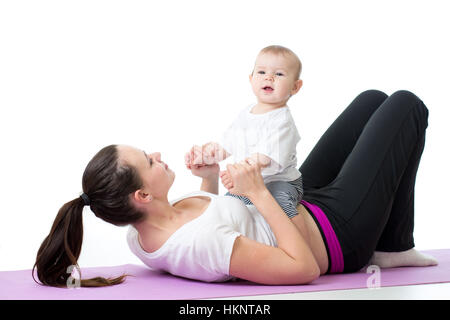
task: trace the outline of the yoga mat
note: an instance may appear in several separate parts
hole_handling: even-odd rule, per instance
[[[118,276],[124,273],[132,274],[136,277],[128,277],[123,284],[109,287],[97,288],[56,288],[42,286],[34,282],[31,276],[31,270],[9,271],[0,271],[0,299],[5,300],[142,300],[198,299],[288,293],[364,288],[377,284],[373,273],[367,273],[367,267],[356,273],[326,275],[322,276],[310,284],[306,285],[273,286],[256,284],[251,282],[239,280],[234,282],[218,283],[207,283],[180,278],[164,273],[155,272],[143,265],[126,264],[122,266],[82,268],[82,278],[88,278],[98,276]],[[384,269],[380,270],[379,286],[383,287],[450,282],[450,249],[422,251],[433,255],[438,261],[440,265],[429,267],[407,267]]]

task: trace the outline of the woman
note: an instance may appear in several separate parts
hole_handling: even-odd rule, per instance
[[[127,146],[110,146],[103,149],[90,161],[83,175],[83,195],[65,204],[60,210],[50,232],[39,249],[35,266],[39,280],[45,285],[65,287],[70,275],[66,268],[77,264],[82,242],[82,209],[87,204],[98,218],[119,226],[130,225],[128,243],[132,251],[145,263],[155,269],[161,269],[176,275],[206,281],[225,281],[236,277],[264,284],[306,284],[326,273],[355,272],[370,262],[383,267],[436,265],[436,260],[413,249],[414,201],[414,186],[416,173],[424,146],[428,114],[428,110],[418,97],[407,91],[398,91],[389,97],[380,91],[370,90],[362,93],[351,103],[324,134],[300,168],[304,183],[304,199],[298,206],[298,215],[289,219],[265,187],[258,167],[250,160],[227,166],[227,174],[222,182],[229,192],[249,198],[255,206],[246,206],[236,198],[218,195],[219,165],[190,167],[193,174],[202,178],[201,190],[169,202],[166,196],[176,176],[161,159],[159,153],[147,154],[141,150]],[[81,286],[104,286],[122,283],[126,275],[115,278],[81,279]]]

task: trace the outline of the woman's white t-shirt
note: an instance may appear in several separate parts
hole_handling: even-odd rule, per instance
[[[155,251],[150,253],[143,250],[138,240],[138,231],[130,225],[127,235],[127,242],[132,252],[146,265],[153,269],[166,271],[174,275],[209,282],[220,282],[234,279],[229,274],[230,260],[235,239],[239,236],[243,235],[253,240],[272,246],[277,246],[276,239],[269,226],[263,217],[253,205],[246,205],[239,199],[228,196],[221,196],[202,191],[197,191],[171,201],[172,205],[181,200],[189,197],[202,196],[209,197],[211,200],[206,210],[198,217],[190,221],[175,231],[161,247]]]

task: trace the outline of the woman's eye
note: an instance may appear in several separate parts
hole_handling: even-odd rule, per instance
[[[151,165],[152,167],[153,162],[152,158],[149,158],[150,167]]]

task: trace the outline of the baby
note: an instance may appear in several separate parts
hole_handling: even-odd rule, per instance
[[[267,188],[288,216],[291,218],[298,214],[296,207],[303,195],[302,175],[297,168],[296,146],[300,139],[299,135],[287,103],[290,98],[298,92],[302,85],[302,80],[299,79],[301,71],[301,63],[296,54],[289,49],[281,46],[270,46],[261,50],[256,59],[255,65],[249,79],[258,103],[245,107],[224,134],[220,143],[210,142],[200,147],[195,145],[185,157],[186,166],[190,169],[192,165],[200,166],[217,163],[233,155],[235,163],[251,157],[261,168],[261,173]],[[246,205],[253,205],[248,198],[227,192],[226,195],[240,198]],[[223,170],[220,174],[222,181],[227,176],[227,172]]]

